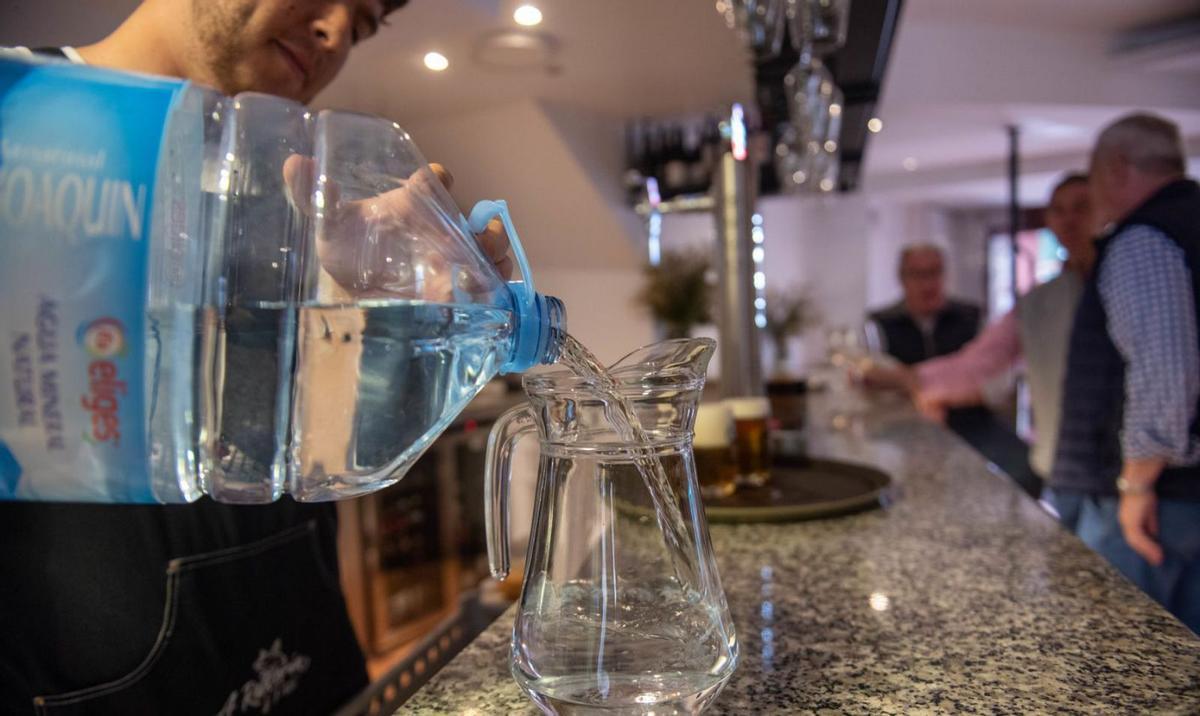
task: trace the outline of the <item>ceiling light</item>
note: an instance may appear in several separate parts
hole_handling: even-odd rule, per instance
[[[543,18],[542,12],[535,6],[530,4],[520,5],[514,12],[513,17],[519,25],[530,27],[535,26],[541,23]]]
[[[834,117],[841,116],[841,105],[837,103],[832,103],[829,108],[829,114]]]
[[[824,144],[824,148],[826,152],[831,153],[837,151],[837,145],[836,141],[832,140],[826,140]]]
[[[916,158],[912,157],[908,157],[903,160],[902,165],[905,170],[910,171],[915,171],[918,167],[918,162]]]
[[[429,69],[436,72],[440,72],[446,70],[449,65],[448,59],[442,54],[435,51],[430,51],[424,57],[424,65]]]
[[[881,131],[883,127],[883,123],[878,117],[873,117],[868,120],[867,125],[868,130],[873,133],[877,133]]]

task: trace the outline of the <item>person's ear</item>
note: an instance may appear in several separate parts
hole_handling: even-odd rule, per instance
[[[1132,180],[1134,169],[1133,165],[1124,157],[1119,157],[1110,162],[1108,179],[1112,186],[1118,190],[1122,190],[1126,188]]]

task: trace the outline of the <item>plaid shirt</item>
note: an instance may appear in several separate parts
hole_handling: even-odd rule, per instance
[[[1107,330],[1126,364],[1124,412],[1120,439],[1123,459],[1164,459],[1170,466],[1200,463],[1200,442],[1190,432],[1200,391],[1200,352],[1198,348],[1196,310],[1191,277],[1182,249],[1158,229],[1136,224],[1125,229],[1112,240],[1098,277],[1098,287],[1107,317]]]

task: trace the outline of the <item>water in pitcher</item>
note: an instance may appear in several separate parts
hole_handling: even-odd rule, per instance
[[[653,507],[668,550],[672,557],[677,578],[681,584],[691,588],[698,583],[698,575],[689,550],[684,547],[690,540],[686,537],[687,527],[670,486],[664,467],[657,457],[642,457],[635,460],[638,471],[653,501]],[[635,444],[647,444],[649,440],[628,401],[621,395],[616,382],[595,356],[574,337],[567,335],[564,339],[558,362],[582,377],[594,379],[608,400],[606,415],[613,428],[625,440]]]
[[[637,543],[658,538],[659,531],[650,524],[659,504],[676,505],[671,496],[685,485],[690,457],[680,453],[650,459],[665,482],[667,494],[653,498],[657,504],[645,502],[646,460],[635,446],[624,459],[611,453],[596,478],[601,497],[644,509],[643,519],[626,514],[618,536],[626,555],[641,553],[648,557],[642,565],[613,564],[611,579],[557,583],[541,572],[527,588],[540,597],[524,604],[515,636],[522,645],[513,671],[535,699],[557,714],[587,713],[598,704],[624,704],[627,713],[694,714],[705,708],[729,677],[728,662],[733,634],[721,603],[666,571],[653,558],[662,549]],[[551,457],[545,475],[566,475],[568,470]],[[556,480],[545,489],[565,495],[568,488]],[[657,514],[660,525],[670,518]],[[523,657],[528,654],[537,655],[536,662]]]

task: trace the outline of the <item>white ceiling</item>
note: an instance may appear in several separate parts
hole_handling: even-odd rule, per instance
[[[868,192],[930,199],[993,203],[1005,200],[1005,159],[1008,153],[1007,125],[1019,128],[1021,160],[1042,174],[1028,177],[1039,203],[1051,178],[1068,169],[1085,169],[1086,151],[1100,128],[1122,114],[1137,109],[1159,112],[1177,121],[1186,136],[1200,136],[1200,75],[1187,69],[1167,73],[1110,53],[1119,32],[1199,10],[1196,0],[1004,0],[907,0],[878,112],[885,130],[869,140],[864,185]],[[909,157],[916,161],[916,171],[904,169]]]
[[[0,45],[52,46],[63,45],[82,45],[99,39],[113,30],[139,4],[139,0],[90,0],[86,2],[67,0],[5,0],[0,6]]]
[[[1065,166],[1042,168],[1047,176],[1077,165],[1096,131],[1115,116],[1135,108],[1153,109],[1178,120],[1187,135],[1200,136],[1200,78],[1195,65],[1179,61],[1176,73],[1109,56],[1117,32],[1197,11],[1200,3],[1191,0],[906,0],[878,112],[886,127],[868,143],[864,185],[868,192],[899,192],[915,198],[954,195],[953,186],[987,186],[971,196],[1002,200],[1003,175],[995,174],[1007,153],[1005,125],[1018,125],[1025,162],[1058,157]],[[506,72],[478,67],[472,57],[477,42],[491,31],[516,27],[510,17],[517,0],[412,0],[377,37],[356,50],[345,72],[318,100],[318,104],[382,114],[406,123],[424,123],[531,97],[612,116],[658,115],[712,108],[751,95],[751,78],[746,54],[708,0],[539,0],[546,19],[540,29],[554,38],[559,49],[556,74],[540,70]],[[0,44],[83,44],[104,34],[136,5],[136,0],[8,0],[0,4]],[[435,48],[450,57],[450,70],[436,75],[421,67],[422,54]],[[918,160],[916,172],[902,169],[909,156]],[[938,185],[938,176],[952,177],[947,185]]]
[[[389,27],[355,53],[345,73],[319,98],[322,105],[347,106],[408,120],[478,109],[526,97],[561,102],[614,116],[658,115],[706,110],[734,100],[745,100],[752,95],[752,79],[748,56],[711,3],[704,0],[540,0],[545,20],[538,29],[553,38],[560,47],[557,64],[562,70],[553,74],[542,70],[506,71],[480,67],[472,58],[476,43],[491,31],[516,28],[511,12],[519,3],[513,0],[412,0],[408,7],[394,14]],[[451,68],[439,74],[426,71],[420,61],[428,50],[438,50],[450,58]]]
[[[517,28],[511,16],[516,0],[410,0],[408,6],[393,13],[378,35],[355,50],[344,72],[318,99],[318,104],[386,115],[402,122],[488,107],[520,99],[534,98],[566,103],[607,114],[624,116],[669,114],[705,110],[752,97],[752,78],[748,56],[709,0],[539,0],[545,18],[538,30],[552,37],[559,48],[557,74],[536,70],[512,72],[481,68],[472,60],[476,42],[492,31]],[[86,44],[108,33],[139,3],[135,0],[3,0],[0,4],[0,44],[45,45]],[[422,66],[422,56],[433,49],[449,57],[450,69],[434,74]]]

